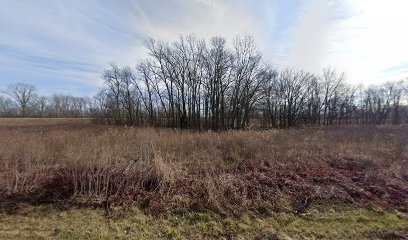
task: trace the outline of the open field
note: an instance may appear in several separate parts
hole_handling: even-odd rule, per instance
[[[227,239],[322,238],[371,238],[402,237],[408,235],[408,127],[404,125],[307,127],[302,129],[259,131],[197,132],[162,129],[113,127],[89,125],[38,125],[30,123],[24,129],[6,125],[0,126],[0,206],[1,212],[0,237],[23,239],[33,235],[39,239],[48,238],[82,239],[124,237],[123,229],[130,228],[130,238],[223,238]]]
[[[92,119],[88,118],[0,118],[0,126],[4,127],[7,126],[37,126],[68,125],[79,125],[90,124]]]

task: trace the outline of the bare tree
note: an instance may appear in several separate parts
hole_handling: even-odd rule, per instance
[[[41,96],[36,99],[36,105],[40,116],[43,117],[45,113],[46,108],[48,104],[48,98],[45,96]]]
[[[103,73],[103,78],[105,81],[106,87],[109,92],[109,95],[113,98],[114,102],[114,107],[113,112],[116,124],[117,123],[121,123],[122,119],[121,118],[121,103],[120,105],[121,99],[120,100],[121,94],[121,80],[120,78],[121,72],[118,66],[114,64],[110,64],[110,69],[105,70],[104,75]]]
[[[0,115],[3,116],[11,116],[15,115],[16,105],[12,100],[6,97],[0,96]]]
[[[5,93],[9,95],[19,106],[21,109],[21,114],[24,118],[26,116],[26,112],[27,108],[32,101],[35,97],[35,93],[36,89],[33,85],[25,83],[16,83],[18,84],[9,85],[6,90]]]
[[[255,96],[260,89],[261,85],[260,79],[258,76],[262,56],[256,47],[254,39],[250,36],[244,36],[242,37],[237,37],[234,41],[234,51],[232,60],[233,82],[232,90],[229,97],[230,100],[229,123],[230,128],[242,129],[249,125],[249,122],[251,107],[254,104]]]
[[[323,106],[323,124],[327,124],[332,123],[335,116],[332,114],[335,112],[336,104],[337,104],[336,99],[339,87],[343,84],[344,78],[344,72],[339,72],[335,69],[331,67],[326,67],[323,71],[322,81],[323,101],[322,108]]]

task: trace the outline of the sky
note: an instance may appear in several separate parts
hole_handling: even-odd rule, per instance
[[[106,0],[0,0],[0,89],[18,82],[26,82],[36,86],[40,94],[49,95],[54,93],[69,94],[80,96],[92,95],[101,89],[103,82],[101,75],[109,63],[133,66],[146,57],[144,41],[149,38],[170,42],[178,39],[181,34],[193,34],[198,37],[208,39],[213,36],[222,36],[230,42],[238,35],[248,34],[254,37],[265,61],[277,67],[295,66],[319,74],[324,66],[331,66],[345,72],[348,83],[368,85],[381,83],[392,80],[400,80],[408,77],[408,0],[191,0],[122,0],[118,1]]]

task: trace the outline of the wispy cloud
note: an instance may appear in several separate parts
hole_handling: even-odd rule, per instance
[[[111,61],[126,64],[133,64],[138,60],[137,52],[142,46],[143,36],[139,36],[137,32],[133,31],[131,23],[138,17],[133,15],[133,11],[126,6],[102,4],[98,1],[75,2],[67,1],[38,1],[34,3],[27,1],[10,1],[0,11],[0,27],[3,31],[0,39],[1,87],[17,81],[24,81],[33,83],[40,89],[48,89],[43,93],[60,92],[69,92],[73,89],[82,88],[81,93],[94,93],[101,82],[100,76],[107,63]],[[51,87],[43,82],[51,82]]]
[[[405,29],[404,23],[408,22],[408,16],[405,11],[408,7],[408,2],[403,0],[378,1],[369,1],[365,0],[353,1],[343,1],[339,6],[340,10],[345,13],[345,17],[334,21],[333,27],[328,42],[328,52],[326,56],[325,61],[337,66],[346,71],[349,81],[358,83],[369,84],[382,82],[390,80],[398,80],[408,75],[408,68],[401,68],[399,73],[386,70],[406,62],[408,58],[408,47],[406,43],[408,40],[408,33]]]
[[[0,9],[0,88],[17,81],[33,82],[45,94],[53,92],[61,92],[83,94],[94,94],[102,82],[100,76],[107,63],[114,62],[124,65],[132,65],[145,56],[143,41],[149,37],[170,41],[177,39],[180,35],[193,33],[199,37],[207,38],[216,35],[224,36],[230,41],[238,34],[248,33],[254,35],[267,61],[278,66],[287,65],[296,65],[316,72],[325,65],[333,65],[346,72],[350,82],[363,83],[367,84],[405,77],[408,70],[406,62],[408,58],[408,33],[405,28],[408,17],[405,11],[408,7],[408,2],[401,0],[378,1],[358,0],[354,1],[330,0],[290,0],[286,1],[270,0],[249,1],[241,0],[175,0],[159,1],[137,0],[111,1],[87,0],[58,1],[44,0],[33,1],[25,0],[18,1],[6,0]]]

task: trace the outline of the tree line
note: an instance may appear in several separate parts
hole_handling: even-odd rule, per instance
[[[103,74],[104,88],[92,98],[57,95],[44,99],[21,91],[22,84],[13,85],[6,91],[13,101],[3,98],[0,102],[0,112],[3,116],[5,111],[9,111],[11,105],[18,106],[16,113],[26,117],[28,113],[40,116],[74,117],[81,116],[91,116],[97,121],[111,124],[216,130],[258,128],[285,128],[309,124],[366,124],[403,123],[408,121],[408,113],[407,104],[408,98],[407,81],[389,82],[380,85],[365,87],[346,84],[345,74],[332,67],[325,67],[321,73],[313,73],[295,68],[276,68],[265,62],[252,37],[248,36],[239,36],[229,45],[223,37],[214,37],[209,40],[199,39],[192,35],[182,36],[176,41],[171,43],[149,39],[145,44],[148,54],[147,58],[139,61],[134,67],[110,64]]]
[[[345,74],[331,67],[327,67],[319,74],[293,68],[278,69],[264,62],[253,38],[249,36],[236,37],[230,47],[224,38],[214,37],[207,41],[190,35],[181,37],[178,41],[171,43],[150,39],[146,43],[148,58],[142,60],[133,68],[128,66],[122,67],[112,64],[103,74],[105,88],[96,97],[99,116],[110,123],[119,124],[217,130],[234,129],[244,129],[252,127],[273,128],[286,128],[304,124],[345,124],[358,123],[367,124],[400,123],[407,120],[407,81],[391,82],[366,88],[345,83]]]
[[[77,97],[69,95],[55,94],[49,97],[37,95],[36,86],[26,83],[19,83],[10,85],[5,89],[1,91],[0,100],[0,117],[59,117],[63,118],[78,117],[90,117],[92,108],[92,99],[88,97]]]

